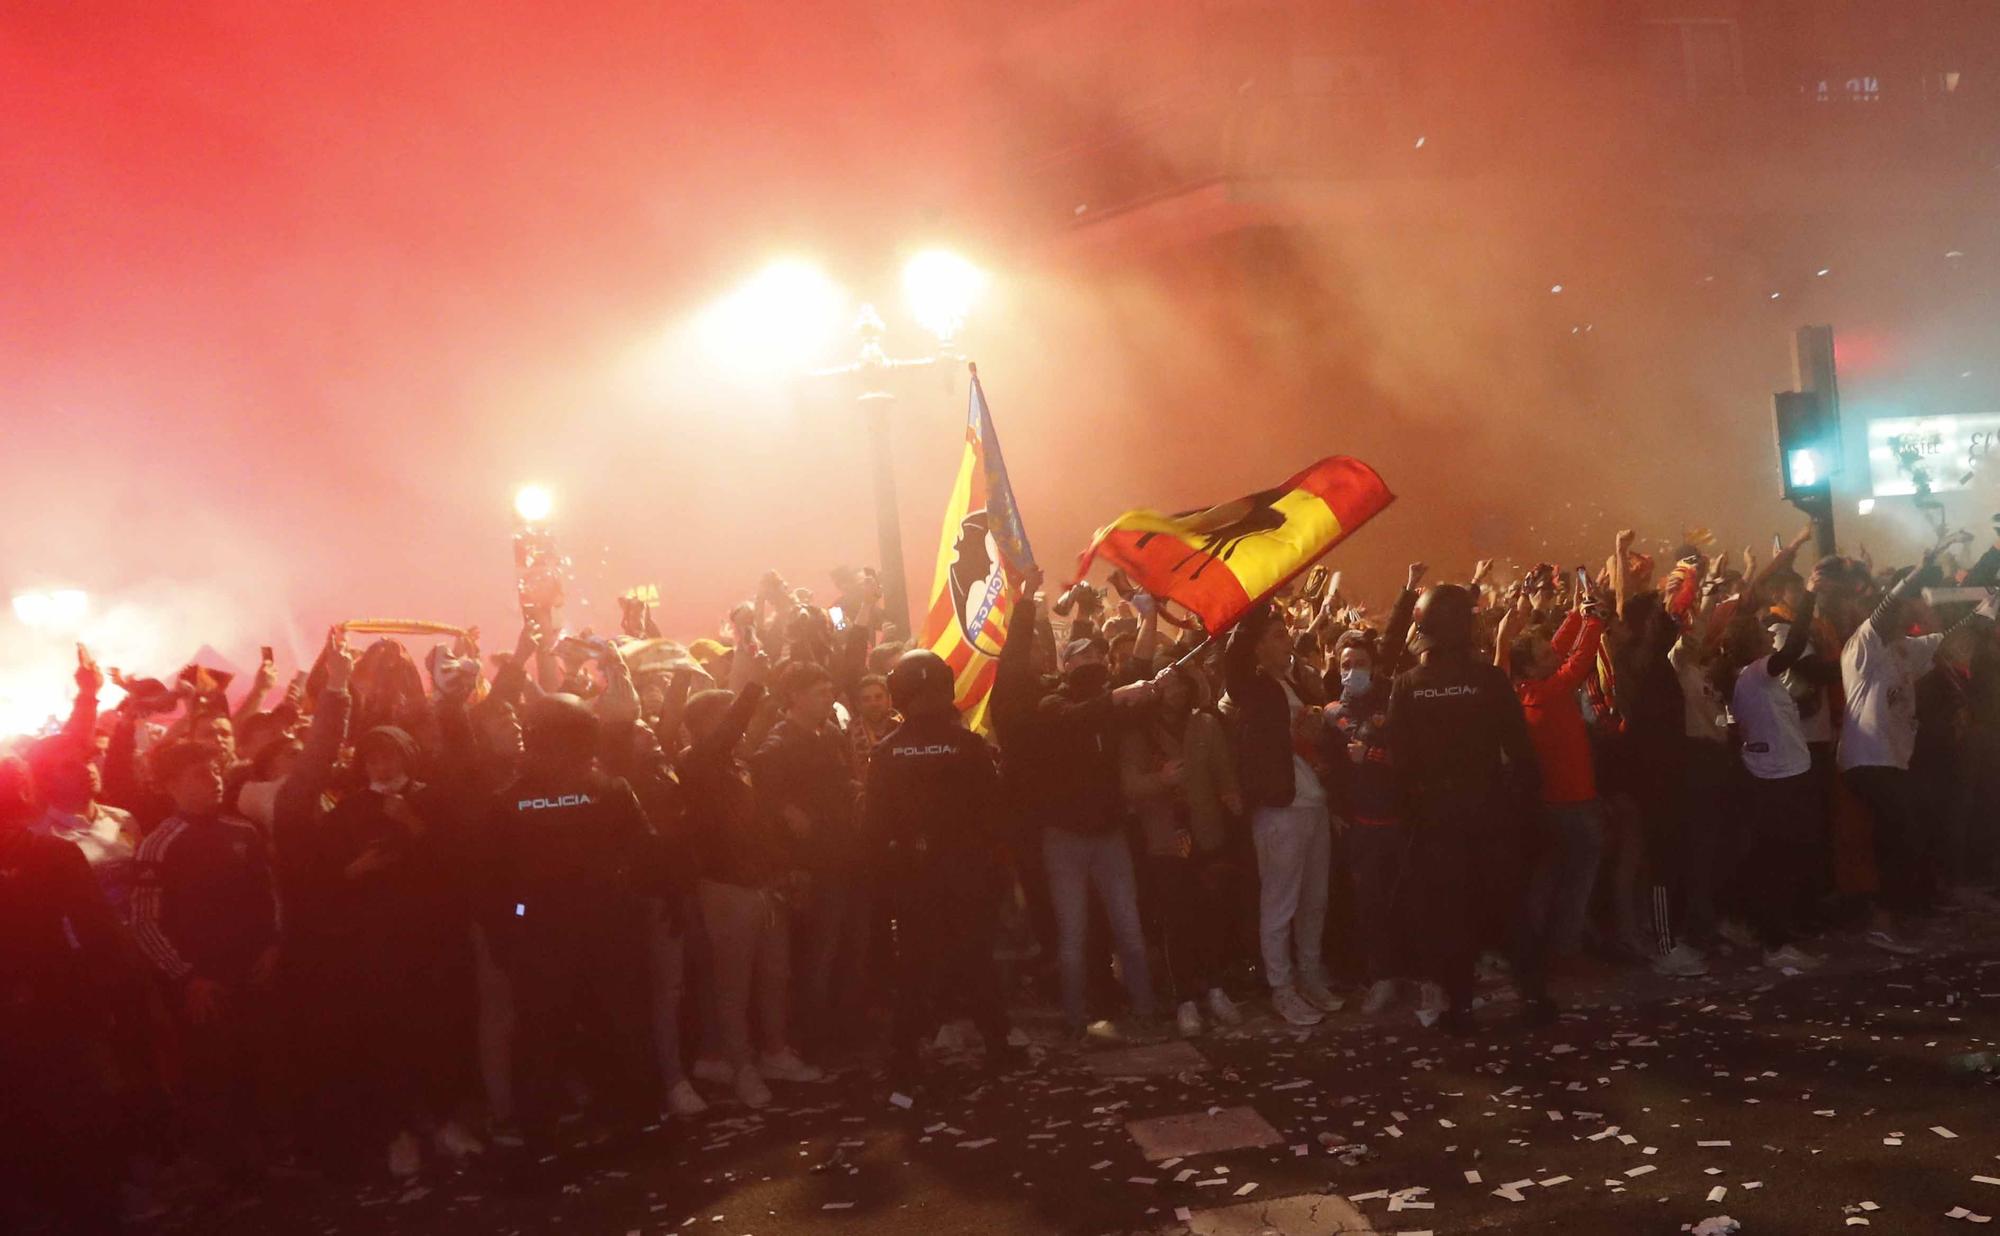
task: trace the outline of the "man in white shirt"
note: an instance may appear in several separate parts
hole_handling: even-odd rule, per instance
[[[1935,823],[1919,817],[1908,772],[1917,734],[1917,680],[1930,670],[1948,636],[1993,620],[1997,601],[1992,596],[1952,632],[1913,636],[1906,633],[1906,603],[1920,593],[1922,573],[1931,565],[1935,554],[1927,551],[1922,566],[1907,573],[1849,638],[1841,657],[1847,712],[1837,755],[1844,779],[1870,811],[1883,908],[1895,914],[1919,914],[1930,907],[1935,890],[1925,836]],[[1870,942],[1895,951],[1912,951],[1882,931],[1870,933]]]
[[[46,809],[27,825],[30,832],[75,844],[83,852],[98,886],[120,921],[131,922],[131,899],[136,880],[135,854],[139,838],[136,824],[128,813],[96,801],[102,781],[86,747],[67,734],[43,739],[28,754],[37,792]]]

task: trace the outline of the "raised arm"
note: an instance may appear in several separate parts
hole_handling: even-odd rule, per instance
[[[1809,650],[1819,577],[1815,572],[1788,632],[1786,642],[1767,662],[1767,671],[1773,678],[1782,675],[1797,665]]]
[[[87,751],[93,747],[98,714],[98,699],[105,677],[84,645],[77,643],[78,666],[74,677],[78,690],[70,715],[62,728],[63,735],[71,741],[83,745]]]
[[[1035,676],[1033,670],[1033,646],[1039,635],[1037,594],[1044,578],[1040,567],[1030,567],[1024,574],[1020,591],[1010,614],[1006,635],[997,664],[990,699],[991,711],[996,727],[1003,731],[1011,729],[1015,722],[1032,715],[1037,705]]]
[[[1572,646],[1551,681],[1559,691],[1572,691],[1583,685],[1594,669],[1605,625],[1598,617],[1574,614],[1565,623],[1565,630],[1571,632]]]
[[[1615,540],[1615,547],[1610,566],[1611,581],[1616,614],[1622,619],[1629,596],[1629,583],[1628,554],[1637,534],[1631,529],[1618,531]]]
[[[1746,564],[1744,594],[1751,597],[1771,575],[1785,569],[1795,570],[1796,557],[1801,548],[1813,539],[1814,531],[1812,525],[1808,523],[1792,540],[1776,552],[1769,561],[1761,566],[1755,565],[1754,554],[1746,549]]]
[[[1413,621],[1414,610],[1420,595],[1419,588],[1427,567],[1420,562],[1410,566],[1405,589],[1399,596],[1392,610],[1381,649],[1382,671],[1386,678],[1391,679],[1400,671],[1407,654],[1408,633]]]
[[[260,711],[266,698],[276,684],[275,660],[267,647],[254,674],[247,693],[232,715],[232,723],[239,726],[251,716]]]
[[[319,799],[330,783],[346,734],[352,706],[349,686],[355,657],[339,627],[329,634],[324,662],[326,673],[301,755],[277,793],[273,813],[274,829],[282,846],[287,839],[282,834],[313,820]]]
[[[1900,635],[1896,622],[1901,605],[1921,594],[1923,575],[1934,559],[1931,551],[1926,551],[1921,564],[1907,572],[1894,587],[1887,591],[1867,621],[1879,638],[1886,642]]]

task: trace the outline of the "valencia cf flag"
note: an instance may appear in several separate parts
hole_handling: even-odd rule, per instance
[[[988,701],[1017,587],[1033,560],[975,366],[971,375],[965,451],[947,510],[934,582],[919,642],[944,659],[956,675],[956,704],[972,730],[985,731]]]
[[[1395,500],[1380,477],[1371,467],[1351,457],[1333,456],[1317,462],[1280,485],[1215,507],[1169,515],[1145,510],[1128,512],[1100,531],[1079,562],[1079,580],[1100,556],[1124,571],[1140,589],[1193,611],[1211,638],[1218,635]]]

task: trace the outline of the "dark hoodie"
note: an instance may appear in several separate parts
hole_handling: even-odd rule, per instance
[[[770,830],[788,834],[791,828],[783,813],[786,807],[796,808],[809,818],[808,830],[798,840],[794,850],[808,870],[831,873],[850,871],[862,861],[862,848],[857,819],[858,788],[852,773],[850,740],[832,723],[810,731],[785,718],[774,727],[750,763],[759,806]]]
[[[677,765],[685,797],[687,830],[703,880],[749,888],[769,888],[788,868],[788,845],[759,809],[747,767],[735,752],[764,694],[760,684],[751,684],[733,701],[717,726],[682,753]]]

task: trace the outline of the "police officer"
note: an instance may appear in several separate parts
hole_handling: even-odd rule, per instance
[[[1006,872],[1002,848],[1000,785],[993,750],[984,739],[964,728],[954,707],[954,676],[942,658],[924,649],[903,654],[888,677],[892,698],[904,721],[872,753],[865,796],[869,834],[889,847],[888,888],[895,915],[898,959],[892,1044],[894,1064],[899,1073],[915,1067],[918,1042],[956,1011],[971,1016],[985,1041],[989,1067],[1013,1059],[993,951]]]
[[[583,1025],[590,1047],[579,1061],[612,1111],[614,1126],[628,1133],[644,1115],[646,1002],[644,886],[656,841],[630,784],[594,767],[600,733],[597,718],[577,700],[553,695],[536,702],[526,719],[523,772],[495,801],[489,834],[493,877],[484,920],[512,985],[517,1014],[514,1076],[524,1134],[546,1136],[554,1122],[562,1043],[571,1022]]]
[[[1523,818],[1532,808],[1539,785],[1539,767],[1520,704],[1504,672],[1473,654],[1473,594],[1456,584],[1434,586],[1418,604],[1415,618],[1420,665],[1398,676],[1389,703],[1390,755],[1401,780],[1412,837],[1410,880],[1422,893],[1411,904],[1430,906],[1434,919],[1425,971],[1444,986],[1449,1002],[1440,1024],[1452,1034],[1469,1031],[1476,959],[1482,940],[1504,933],[1530,1018],[1547,1021],[1552,1015],[1538,953],[1526,928],[1521,891]]]

